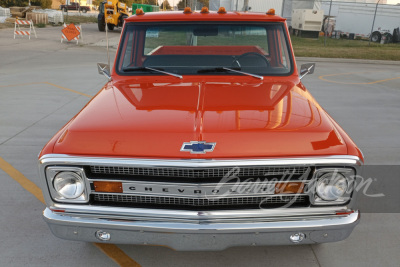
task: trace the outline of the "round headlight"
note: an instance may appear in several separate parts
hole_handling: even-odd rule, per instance
[[[334,201],[341,197],[345,194],[348,187],[348,183],[346,178],[342,175],[338,173],[327,173],[322,176],[319,180],[317,184],[316,191],[319,197],[324,200],[329,201]]]
[[[84,190],[84,184],[83,180],[77,173],[73,172],[59,172],[55,177],[53,183],[54,188],[57,192],[58,194],[67,199],[74,199],[79,197],[83,194]]]

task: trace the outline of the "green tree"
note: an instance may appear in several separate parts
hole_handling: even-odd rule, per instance
[[[202,7],[203,6],[209,7],[209,0],[198,0],[198,2],[202,3]]]
[[[5,7],[9,7],[16,6],[23,7],[28,6],[29,1],[27,0],[0,0],[0,6]]]
[[[184,9],[186,6],[186,0],[180,0],[177,5],[178,9]]]
[[[40,2],[40,6],[44,9],[46,9],[51,8],[52,4],[52,0],[41,0]]]
[[[121,2],[125,3],[127,7],[132,7],[132,5],[134,2],[134,0],[122,0]]]
[[[43,8],[43,9],[50,8],[51,8],[52,2],[52,0],[31,0],[31,5],[34,6],[39,6]],[[15,6],[23,6],[21,7],[27,6],[29,5],[29,1],[20,1],[16,0],[12,2],[14,2],[16,3]],[[26,4],[24,3],[19,4],[16,2],[26,2]]]
[[[169,0],[163,0],[161,4],[160,5],[160,9],[163,10],[164,10],[164,5],[165,3],[165,8],[166,10],[170,10],[172,9],[168,1]]]
[[[10,7],[14,6],[21,7],[27,7],[29,4],[29,0],[0,0],[0,6],[5,7]],[[34,6],[40,6],[43,8],[51,8],[52,2],[52,0],[31,0],[31,5]]]
[[[187,6],[191,6],[191,3],[193,3],[194,5],[195,1],[193,0],[180,0],[177,5],[178,9],[183,9]],[[209,0],[197,0],[197,3],[201,3],[203,8],[203,6],[209,7]]]
[[[92,3],[93,5],[98,7],[103,0],[93,0]]]

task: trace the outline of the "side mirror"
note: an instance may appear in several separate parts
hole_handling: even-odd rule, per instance
[[[314,73],[315,67],[316,64],[314,63],[308,63],[306,64],[302,64],[300,70],[300,79],[301,79],[308,74],[310,74]]]
[[[110,73],[110,66],[108,64],[102,63],[97,63],[98,70],[99,74],[103,75],[109,80],[107,81],[111,81],[112,79]]]

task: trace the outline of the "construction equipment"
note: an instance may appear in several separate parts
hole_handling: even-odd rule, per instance
[[[100,3],[99,9],[98,22],[98,27],[99,31],[105,31],[106,23],[109,30],[113,30],[115,26],[116,27],[123,27],[124,19],[128,18],[129,15],[126,4],[118,1],[119,0],[108,0]]]

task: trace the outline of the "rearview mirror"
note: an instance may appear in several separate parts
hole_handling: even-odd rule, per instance
[[[308,74],[310,74],[314,73],[315,67],[316,64],[314,63],[308,63],[306,64],[302,64],[300,70],[300,79],[301,79]]]
[[[108,80],[109,81],[111,81],[110,68],[111,67],[107,64],[103,63],[97,63],[98,69],[99,74],[101,74],[105,76]]]

